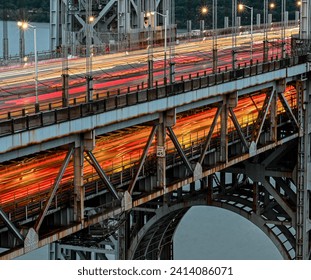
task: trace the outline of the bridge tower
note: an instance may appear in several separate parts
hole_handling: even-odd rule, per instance
[[[172,26],[174,19],[174,4],[175,0],[77,0],[50,0],[50,27],[51,33],[50,44],[51,50],[55,50],[63,45],[68,45],[69,49],[73,53],[85,50],[85,46],[88,42],[87,37],[88,30],[91,29],[92,38],[90,43],[99,48],[128,48],[133,47],[144,40],[147,35],[148,25],[146,22],[146,13],[152,11],[162,14],[166,14],[169,10],[167,25],[168,27]],[[155,19],[155,30],[161,30],[164,35],[164,18],[160,16]]]
[[[310,165],[311,161],[310,156],[311,150],[310,146],[311,142],[310,126],[311,102],[311,81],[310,72],[306,76],[302,76],[300,80],[297,81],[298,96],[301,96],[298,118],[301,125],[302,134],[299,140],[298,147],[297,190],[297,209],[296,218],[297,222],[296,231],[296,259],[310,259],[311,225],[310,212],[311,188]],[[310,45],[309,41],[311,38],[311,0],[301,0],[300,21],[300,39],[307,41],[307,45]]]

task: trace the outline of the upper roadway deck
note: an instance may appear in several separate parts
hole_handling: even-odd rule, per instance
[[[177,113],[211,104],[221,100],[223,94],[235,92],[240,96],[267,88],[272,87],[276,80],[285,79],[289,82],[296,79],[297,75],[303,75],[311,69],[306,55],[244,67],[235,71],[230,71],[199,77],[177,82],[173,84],[126,94],[113,96],[87,104],[81,104],[39,113],[0,122],[0,146],[1,162],[22,156],[74,142],[75,136],[80,133],[95,130],[97,135],[158,119],[160,112],[175,108]]]

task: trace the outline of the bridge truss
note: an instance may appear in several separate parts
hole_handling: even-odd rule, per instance
[[[89,43],[98,51],[108,51],[108,48],[137,48],[141,42],[145,42],[148,36],[148,29],[150,24],[157,32],[157,36],[163,39],[164,33],[164,17],[158,14],[166,15],[168,12],[167,21],[167,26],[170,27],[174,22],[174,0],[155,0],[151,1],[147,0],[50,0],[50,5],[51,9],[50,14],[51,46],[51,50],[55,50],[65,46],[69,47],[71,53],[74,55],[83,53]],[[154,12],[160,13],[147,18],[147,12]],[[91,37],[90,42],[87,37]]]
[[[1,259],[13,258],[45,245],[50,245],[50,257],[56,259],[109,259],[111,255],[119,259],[173,259],[173,236],[179,222],[192,205],[208,205],[226,208],[239,214],[256,224],[274,243],[285,259],[310,259],[310,234],[311,230],[310,213],[310,148],[310,61],[306,54],[300,55],[293,53],[292,57],[209,75],[193,77],[175,83],[123,95],[114,96],[77,106],[67,107],[58,110],[1,122],[1,164],[1,170],[9,169],[9,161],[48,151],[56,158],[55,150],[63,151],[61,163],[56,167],[55,180],[49,189],[7,202],[1,201],[0,216],[0,246],[9,249],[0,255]],[[133,127],[138,129],[149,128],[142,152],[136,161],[131,161],[116,170],[108,170],[101,166],[101,153],[97,151],[102,142],[109,142],[117,131],[121,131],[120,140]],[[203,135],[185,141],[177,137],[176,127],[179,118],[189,115],[193,118],[201,112],[213,112],[210,124]],[[247,98],[255,104],[255,113],[246,121],[238,116]],[[307,12],[302,14],[301,35],[309,40],[309,17]],[[90,16],[91,10],[84,0],[68,5],[66,9],[80,5]],[[118,116],[117,123],[112,124],[106,121],[115,111]],[[10,143],[15,143],[21,140],[20,149],[4,148]],[[52,130],[58,139],[43,138]],[[65,2],[53,2],[56,12]],[[253,99],[259,95],[263,97],[259,106]],[[106,7],[115,5],[117,1],[106,1]],[[287,97],[285,92],[289,86],[293,92]],[[310,5],[309,1],[303,1],[303,10]],[[86,172],[89,167],[94,171],[90,177]],[[79,34],[87,39],[85,28]],[[151,104],[144,113],[146,103]],[[70,131],[73,126],[77,131]],[[28,164],[26,159],[21,164]]]
[[[236,71],[204,76],[124,96],[113,96],[108,99],[72,108],[72,112],[59,111],[55,117],[56,124],[65,117],[79,116],[82,125],[87,117],[110,113],[131,106],[132,113],[145,102],[170,104],[173,100],[181,102],[179,106],[160,111],[147,121],[144,115],[134,123],[126,121],[119,127],[121,138],[111,138],[117,131],[114,126],[104,126],[68,137],[64,130],[64,139],[55,139],[47,145],[55,147],[45,156],[59,157],[54,151],[63,151],[61,163],[53,167],[58,168],[53,185],[47,190],[6,203],[2,202],[1,213],[1,247],[12,248],[2,254],[1,258],[11,258],[56,241],[51,247],[51,258],[64,259],[109,259],[111,255],[119,259],[173,259],[173,238],[177,225],[189,208],[194,205],[208,205],[226,208],[248,218],[269,236],[285,259],[310,259],[310,156],[309,123],[309,82],[305,73],[281,76],[285,73],[305,71],[305,64],[301,64],[307,57],[303,56],[290,59],[252,66]],[[122,169],[108,170],[102,166],[101,157],[106,155],[101,150],[104,144],[123,138],[132,126],[139,132],[142,126],[148,132],[138,160],[128,162],[122,161]],[[177,136],[178,118],[190,116],[189,121],[201,112],[210,113],[209,124],[204,133],[199,129],[196,136],[186,140]],[[22,131],[42,122],[47,124],[46,129],[51,130],[51,114],[42,114],[40,118],[31,119],[24,117],[25,125],[20,121],[12,126],[12,122],[7,122],[8,127],[1,126],[1,132]],[[203,99],[183,105],[183,100],[188,100],[193,92],[196,99],[202,94]],[[246,100],[251,101],[254,112],[243,113],[250,105],[244,108]],[[252,81],[248,87],[238,81],[247,77]],[[33,153],[33,150],[21,149],[17,155]],[[5,156],[13,159],[17,156],[13,151]],[[9,171],[10,167],[5,163],[2,168]],[[89,167],[94,170],[93,175],[88,174]],[[219,95],[219,88],[227,89]],[[258,74],[263,83],[258,85]],[[28,159],[21,164],[27,166]],[[290,67],[301,67],[294,70]],[[259,95],[261,101],[256,101]]]

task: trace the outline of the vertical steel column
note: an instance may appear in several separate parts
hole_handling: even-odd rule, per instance
[[[271,142],[275,142],[277,139],[277,94],[275,93],[272,98],[271,104],[270,107],[270,136],[269,134],[270,140]],[[277,91],[278,91],[283,89],[281,85],[280,88],[278,86]]]
[[[310,15],[311,11],[311,1],[309,0],[302,0],[301,3],[301,13],[300,20],[301,18],[300,27],[300,35],[302,39],[310,39],[311,20]]]
[[[82,222],[84,218],[84,197],[85,195],[83,185],[84,184],[83,179],[84,160],[83,153],[83,147],[78,147],[76,148],[75,148],[73,160],[74,162],[74,215],[74,221],[78,222]]]
[[[165,152],[166,146],[165,148],[166,140],[166,128],[165,117],[165,113],[162,113],[160,117],[160,122],[157,133],[157,151],[156,149],[157,155],[157,187],[162,188],[164,189],[164,193],[166,193],[166,150]]]
[[[164,201],[165,201],[169,198],[165,195],[166,193],[166,146],[165,148],[166,142],[166,128],[175,125],[176,121],[176,111],[177,110],[173,109],[168,111],[160,113],[158,132],[157,130],[157,181],[157,186],[164,189]]]
[[[311,143],[310,138],[310,126],[309,121],[311,113],[310,95],[311,93],[311,81],[307,80],[307,81],[297,81],[298,107],[298,122],[300,126],[301,137],[299,137],[298,150],[297,179],[297,203],[296,218],[297,222],[296,227],[296,260],[306,259],[310,259],[310,246],[309,248],[311,226],[310,225],[310,194],[311,188],[310,183],[311,179],[310,174],[311,170],[310,153],[310,147]]]
[[[126,217],[125,220],[120,226],[118,230],[118,238],[117,243],[118,245],[116,250],[115,255],[120,260],[125,260],[127,259],[128,249],[130,245],[130,238],[131,234],[130,230],[131,226],[130,221],[130,213],[125,213]]]
[[[227,99],[228,97],[226,94],[223,98],[223,102],[222,106],[221,117],[220,137],[220,162],[227,162],[228,158],[228,112],[228,103]]]

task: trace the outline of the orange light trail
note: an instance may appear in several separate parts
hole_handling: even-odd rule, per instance
[[[38,154],[33,157],[14,161],[0,165],[0,207],[23,200],[48,191],[52,186],[62,164],[66,153],[65,151],[54,151]],[[139,128],[133,128],[130,130],[122,130],[117,133],[110,134],[99,137],[96,141],[96,146],[93,153],[103,169],[108,174],[117,173],[124,169],[134,166],[139,160],[147,141],[151,128],[146,126]],[[176,124],[173,129],[182,147],[186,148],[190,146],[193,141],[198,141],[208,134],[212,122],[217,108],[211,108],[211,109],[191,115],[178,118]],[[241,127],[245,127],[251,124],[256,120],[258,113],[257,108],[262,108],[265,97],[265,94],[258,94],[252,96],[253,101],[248,97],[239,100],[238,104],[234,111]],[[98,179],[99,178],[92,166],[85,159],[84,164],[84,183]],[[73,186],[73,160],[71,160],[61,181],[60,186],[65,185]],[[285,93],[285,96],[292,107],[296,105],[296,92],[293,87],[289,87]],[[172,151],[174,147],[171,141],[166,141],[166,151]],[[155,139],[147,155],[155,154]],[[228,120],[228,130],[231,131],[235,129],[231,120]],[[213,135],[216,135],[220,130],[220,122],[219,119]],[[278,113],[283,112],[282,104],[278,103]]]

